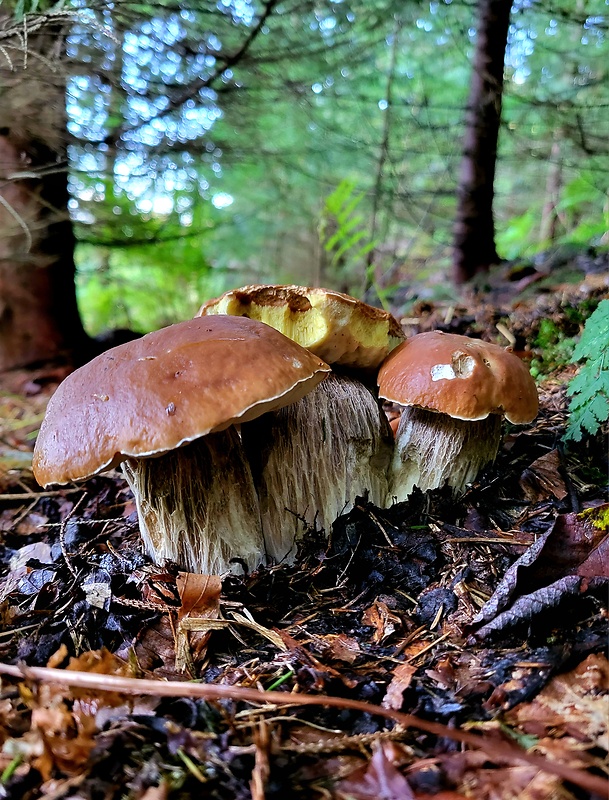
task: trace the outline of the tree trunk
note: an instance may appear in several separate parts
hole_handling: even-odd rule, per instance
[[[74,365],[86,358],[88,342],[78,311],[75,292],[74,235],[68,211],[65,98],[65,74],[62,63],[64,31],[59,29],[28,37],[26,42],[27,56],[17,39],[4,41],[5,51],[0,59],[0,371],[52,362]]]
[[[493,211],[494,183],[503,88],[504,62],[512,0],[478,0],[478,26],[473,68],[466,114],[466,125],[459,183],[457,193],[458,201],[454,231],[453,256],[454,280],[460,284],[489,269],[491,265],[500,261],[496,249]]]

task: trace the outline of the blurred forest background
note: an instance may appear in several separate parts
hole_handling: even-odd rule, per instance
[[[149,2],[78,0],[53,6],[43,0],[4,0],[0,6],[0,228],[0,321],[5,343],[19,303],[29,305],[18,330],[38,326],[38,345],[15,361],[25,363],[81,334],[80,317],[89,335],[114,327],[146,331],[193,315],[203,301],[242,283],[285,282],[327,285],[382,303],[449,298],[455,293],[450,277],[469,278],[489,263],[473,263],[454,273],[455,224],[465,192],[464,142],[471,120],[473,81],[487,69],[476,54],[484,24],[487,55],[500,59],[502,79],[488,98],[499,123],[497,163],[490,138],[490,188],[480,204],[488,216],[474,221],[474,231],[503,259],[533,258],[551,246],[606,248],[609,224],[609,6],[607,0],[343,0],[198,0]],[[492,24],[504,12],[507,44]],[[61,333],[41,324],[45,315],[60,320]],[[80,318],[72,299],[75,274]],[[5,347],[4,368],[15,366]]]

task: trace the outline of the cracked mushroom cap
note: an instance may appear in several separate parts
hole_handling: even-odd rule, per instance
[[[536,385],[525,363],[512,353],[497,345],[459,335],[433,331],[415,335],[396,348],[383,363],[378,375],[379,395],[387,400],[405,406],[415,406],[446,414],[457,419],[473,421],[483,419],[492,414],[503,414],[513,424],[524,424],[532,421],[538,412],[538,399]]]
[[[126,457],[140,458],[160,455],[212,432],[220,431],[296,401],[313,389],[331,369],[327,364],[271,327],[250,319],[231,317],[204,317],[182,322],[148,334],[141,338],[108,350],[68,376],[51,398],[35,447],[32,469],[37,480],[43,486],[82,480],[116,465]]]
[[[293,285],[251,285],[227,292],[218,298],[209,301],[200,308],[197,316],[217,315],[221,314],[248,317],[259,320],[277,329],[331,364],[364,369],[376,368],[393,348],[405,339],[398,321],[389,313],[342,293],[331,290]]]

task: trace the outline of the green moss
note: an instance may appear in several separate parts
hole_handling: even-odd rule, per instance
[[[597,529],[609,531],[609,503],[596,507],[586,509],[578,514],[578,518],[593,525]]]
[[[534,340],[535,357],[531,362],[531,374],[537,379],[541,379],[560,367],[570,362],[576,342],[573,337],[567,336],[552,319],[545,318],[540,320],[538,332]]]

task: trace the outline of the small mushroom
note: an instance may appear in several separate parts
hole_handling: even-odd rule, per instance
[[[332,524],[339,515],[351,509],[356,496],[366,495],[375,505],[383,504],[387,491],[387,472],[391,458],[392,436],[386,417],[379,406],[376,394],[361,378],[368,378],[395,345],[404,338],[398,323],[391,315],[346,295],[326,289],[295,286],[252,286],[234,290],[205,304],[198,313],[206,315],[224,313],[252,316],[271,325],[321,357],[336,368],[315,390],[294,404],[242,426],[243,443],[249,457],[260,501],[263,530],[267,552],[277,560],[293,561],[296,551],[295,545],[303,522],[329,532]]]
[[[225,572],[235,557],[252,569],[265,558],[259,507],[248,462],[234,426],[298,400],[317,385],[330,369],[324,362],[268,326],[250,319],[220,317],[189,320],[152,333],[107,351],[68,376],[52,397],[35,446],[33,465],[35,478],[44,486],[83,480],[120,464],[135,497],[144,545],[157,563],[169,558],[188,571],[211,573]]]
[[[405,500],[416,485],[423,491],[448,484],[456,495],[461,493],[485,465],[493,461],[500,446],[502,417],[514,424],[530,423],[538,412],[538,399],[535,383],[526,366],[517,356],[497,345],[459,335],[433,331],[413,336],[394,350],[381,366],[378,376],[379,393],[382,398],[405,407],[399,423],[390,473],[388,502]]]

